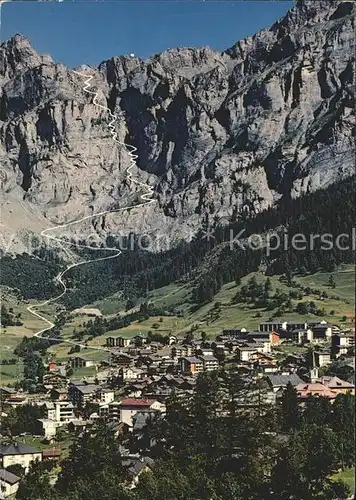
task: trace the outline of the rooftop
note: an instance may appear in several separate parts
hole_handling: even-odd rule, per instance
[[[41,453],[41,451],[34,448],[24,443],[18,442],[12,442],[10,443],[2,443],[0,446],[0,456],[18,455],[29,454]]]
[[[142,399],[129,398],[121,400],[120,405],[121,406],[125,406],[144,407],[149,407],[156,401],[148,399]]]
[[[287,386],[288,382],[292,384],[292,386],[297,386],[298,384],[302,384],[303,382],[300,377],[296,374],[287,374],[289,375],[276,374],[272,375],[272,374],[268,376],[268,379],[271,385],[275,387],[280,386]]]
[[[12,485],[20,481],[21,478],[5,469],[0,469],[0,480]]]

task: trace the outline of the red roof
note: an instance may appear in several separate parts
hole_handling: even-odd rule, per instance
[[[120,403],[121,406],[132,406],[143,407],[147,407],[151,406],[154,402],[154,400],[145,399],[141,399],[130,398],[126,399],[123,399]]]
[[[60,457],[62,453],[61,450],[51,449],[47,449],[49,450],[43,450],[42,454],[43,456],[43,458]]]

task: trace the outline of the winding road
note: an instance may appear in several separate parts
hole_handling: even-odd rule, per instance
[[[55,281],[59,283],[64,290],[58,295],[38,304],[31,305],[27,307],[28,312],[45,322],[47,326],[34,334],[34,336],[39,337],[53,341],[57,340],[53,338],[42,335],[54,328],[55,324],[44,316],[37,310],[49,304],[57,301],[67,293],[67,287],[63,279],[64,275],[71,269],[90,263],[102,261],[117,258],[122,252],[116,248],[94,248],[90,246],[71,243],[55,236],[51,233],[56,230],[70,227],[75,224],[78,224],[86,220],[101,216],[147,205],[155,202],[156,200],[152,199],[153,193],[153,188],[146,184],[135,179],[131,171],[133,167],[136,167],[136,161],[138,157],[135,153],[138,149],[134,146],[125,144],[118,140],[114,124],[117,120],[117,116],[113,114],[109,108],[97,103],[98,93],[90,89],[93,76],[74,71],[73,72],[86,79],[82,90],[94,96],[92,103],[109,113],[111,120],[108,125],[114,141],[121,146],[125,148],[130,157],[130,165],[126,171],[128,178],[133,182],[146,190],[146,193],[139,195],[143,202],[138,204],[114,210],[109,210],[90,215],[68,223],[54,226],[43,230],[41,236],[48,239],[50,243],[56,242],[66,253],[67,251],[62,245],[73,246],[77,248],[87,248],[91,250],[96,250],[114,252],[114,254],[106,257],[82,261],[78,263],[70,264],[65,270],[60,272],[55,278]],[[58,343],[66,343],[79,346],[83,348],[89,348],[111,352],[111,350],[103,347],[96,346],[91,347],[74,341],[62,339],[58,339]]]

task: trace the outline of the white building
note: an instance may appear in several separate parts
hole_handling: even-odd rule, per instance
[[[5,469],[0,469],[0,499],[4,499],[16,494],[17,490],[18,490],[19,484],[21,478],[18,476],[10,472]]]
[[[74,407],[71,401],[57,401],[55,402],[45,402],[46,415],[46,419],[51,420],[64,425],[70,422],[75,419],[74,411]]]
[[[121,422],[127,424],[131,429],[133,426],[133,422],[132,417],[138,412],[144,410],[156,410],[161,412],[165,412],[165,405],[155,400],[128,398],[122,400],[119,402],[113,402],[108,405],[108,412],[107,416],[109,420],[114,421]]]
[[[12,442],[10,443],[0,445],[0,467],[5,469],[11,465],[18,464],[25,469],[25,473],[27,473],[29,469],[30,463],[37,460],[42,462],[42,452],[33,448],[26,444],[19,442]]]

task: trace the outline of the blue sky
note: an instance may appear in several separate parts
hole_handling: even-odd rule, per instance
[[[134,53],[139,57],[145,58],[169,48],[180,46],[190,46],[194,47],[207,45],[218,50],[224,50],[243,37],[251,35],[260,29],[270,26],[292,6],[292,2],[276,1],[252,2],[242,1],[171,1],[167,0],[155,1],[116,1],[107,2],[85,2],[81,1],[67,2],[9,2],[2,5],[1,14],[1,41],[7,40],[16,33],[20,33],[29,38],[36,50],[43,54],[49,54],[57,61],[72,67],[84,64],[94,65],[115,55]]]

